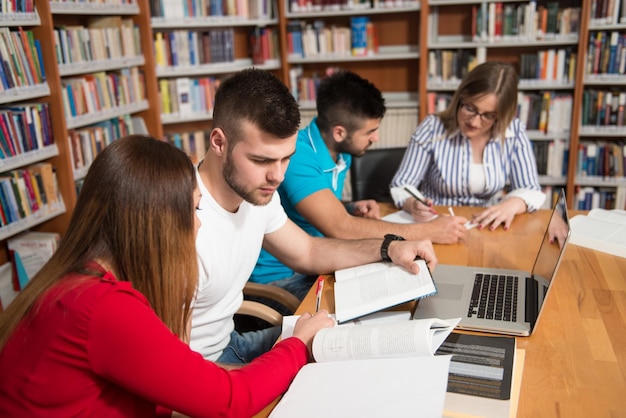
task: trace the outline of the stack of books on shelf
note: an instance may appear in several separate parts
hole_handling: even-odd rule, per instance
[[[140,102],[145,100],[145,85],[142,74],[137,67],[130,67],[111,72],[99,72],[79,77],[61,79],[62,92],[65,116],[69,119],[84,115],[95,113]]]
[[[95,158],[102,150],[116,139],[135,133],[131,116],[127,114],[116,118],[104,121],[84,128],[72,130],[68,133],[68,141],[72,157],[74,173],[74,179],[78,179],[85,176],[87,170]]]
[[[179,119],[188,119],[198,117],[202,117],[207,119],[211,117],[214,104],[215,93],[220,84],[220,79],[212,77],[191,78],[183,77],[171,79],[163,79],[159,80],[159,92],[161,100],[161,110],[164,124],[168,121],[167,117],[173,117]]]
[[[49,107],[46,103],[26,103],[0,107],[0,159],[4,159],[17,156],[31,151],[38,150],[53,144],[54,140],[51,127]]]
[[[273,28],[267,28],[255,27],[250,32],[250,43],[252,60],[253,64],[259,65],[271,60],[279,60],[280,50],[278,31]]]
[[[536,159],[538,174],[541,176],[547,176],[555,178],[563,178],[567,173],[567,159],[569,154],[568,151],[566,141],[562,139],[557,139],[552,141],[535,141],[531,142]]]
[[[534,1],[518,4],[495,2],[483,2],[472,7],[472,40],[477,41],[484,41],[495,42],[503,40],[524,39],[547,39],[562,36],[577,36],[580,22],[580,8],[568,7],[560,10],[558,2],[549,2],[544,5],[539,5]]]
[[[198,66],[206,64],[226,63],[235,61],[234,48],[234,31],[231,27],[224,29],[213,29],[209,31],[199,31],[177,30],[166,32],[155,32],[154,39],[155,56],[157,67],[178,67],[185,68],[191,66]]]
[[[604,209],[619,209],[623,210],[626,209],[625,203],[626,199],[626,185],[608,188],[581,187],[577,187],[574,205],[574,209],[581,210]]]
[[[54,43],[57,62],[61,67],[65,65],[134,57],[141,55],[139,28],[133,23],[132,19],[123,19],[119,16],[115,17],[97,18],[91,20],[87,26],[60,26],[54,28]]]
[[[588,75],[596,75],[600,74],[607,75],[624,75],[626,72],[626,34],[615,31],[610,32],[604,31],[595,32],[590,34],[586,60],[585,73]]]
[[[626,23],[626,5],[624,0],[591,0],[590,15],[590,25],[612,25],[620,23]]]
[[[623,128],[626,123],[626,114],[625,110],[626,102],[626,92],[612,89],[601,90],[599,89],[586,89],[583,93],[581,120],[583,126],[591,126],[607,128]]]
[[[235,1],[223,0],[193,0],[189,1],[169,0],[150,0],[150,9],[153,20],[160,21],[165,21],[190,18],[226,18],[231,20],[258,19],[268,19],[274,16],[276,5],[274,0],[239,0]]]
[[[206,153],[209,135],[210,135],[210,131],[205,131],[199,130],[199,131],[176,133],[165,133],[165,139],[189,155],[194,163],[197,163],[203,159]]]
[[[40,42],[34,38],[32,31],[25,31],[20,28],[16,31],[12,31],[3,26],[0,30],[0,92],[12,89],[17,88],[39,85],[45,82],[46,77],[43,65],[41,46]]]
[[[46,162],[42,162],[21,169],[17,169],[9,172],[0,173],[0,227],[4,227],[21,221],[32,216],[37,217],[58,210],[58,205],[60,201],[56,174],[51,164]]]
[[[624,177],[624,167],[626,163],[625,155],[626,151],[626,146],[624,142],[596,142],[584,141],[579,144],[578,149],[578,160],[576,174],[577,176],[596,177],[605,179],[609,178],[626,180]]]
[[[571,93],[557,93],[553,91],[547,91],[542,93],[518,93],[518,109],[517,116],[525,125],[527,130],[537,130],[544,133],[564,133],[570,131],[572,106],[573,99]]]

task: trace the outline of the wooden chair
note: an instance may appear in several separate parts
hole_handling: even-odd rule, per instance
[[[248,282],[245,286],[243,291],[244,295],[266,298],[279,303],[288,309],[292,314],[297,309],[300,303],[299,299],[289,292],[281,288],[275,286],[263,284]],[[274,309],[260,302],[248,300],[244,300],[237,314],[249,316],[260,319],[274,326],[282,325],[282,315]]]

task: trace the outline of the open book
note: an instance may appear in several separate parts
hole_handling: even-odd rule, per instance
[[[622,210],[615,210],[593,209],[586,215],[579,215],[572,217],[570,221],[571,227],[571,235],[569,243],[592,249],[621,257],[626,257],[626,211]]]
[[[415,260],[421,270],[418,274],[414,274],[399,266],[385,262],[373,263],[336,271],[334,291],[335,295],[335,313],[337,321],[341,323],[412,300],[421,298],[435,294],[437,291],[429,270],[424,260]]]
[[[451,320],[429,319],[374,322],[361,325],[347,324],[321,330],[316,334],[313,344],[313,355],[317,363],[311,363],[302,368],[281,400],[271,413],[270,418],[295,417],[303,418],[312,417],[383,417],[388,416],[396,418],[412,417],[441,418],[443,410],[451,355],[434,356],[435,352],[461,319]]]

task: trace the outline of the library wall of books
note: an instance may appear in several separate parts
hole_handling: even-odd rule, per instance
[[[154,0],[19,0],[0,4],[0,240],[6,244],[0,262],[9,261],[8,241],[30,230],[64,234],[84,176],[95,156],[113,140],[129,133],[147,133],[175,144],[197,160],[203,156],[211,123],[214,93],[225,76],[252,66],[273,72],[287,84],[301,105],[303,126],[315,115],[315,97],[318,81],[335,68],[352,70],[373,82],[385,95],[388,110],[381,127],[379,147],[404,147],[421,119],[444,107],[465,73],[486,59],[511,62],[520,73],[518,116],[524,122],[536,154],[541,184],[548,192],[564,186],[571,209],[626,208],[626,180],[624,170],[626,147],[626,0],[479,1],[475,0]]]

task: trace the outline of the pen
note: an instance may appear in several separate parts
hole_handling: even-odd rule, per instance
[[[430,205],[411,191],[408,187],[404,187],[404,190],[408,193],[419,202],[428,207],[430,207]],[[430,211],[431,213],[436,214],[436,213],[431,207]]]
[[[452,207],[449,207],[448,210],[450,214],[450,215],[454,217],[455,215],[453,210]]]
[[[424,200],[419,197],[414,193],[407,187],[404,187],[404,190],[408,193],[419,202],[426,206],[429,206]]]
[[[318,277],[318,281],[316,293],[316,312],[318,312],[320,308],[321,302],[322,292],[324,284],[324,280],[322,276]]]

